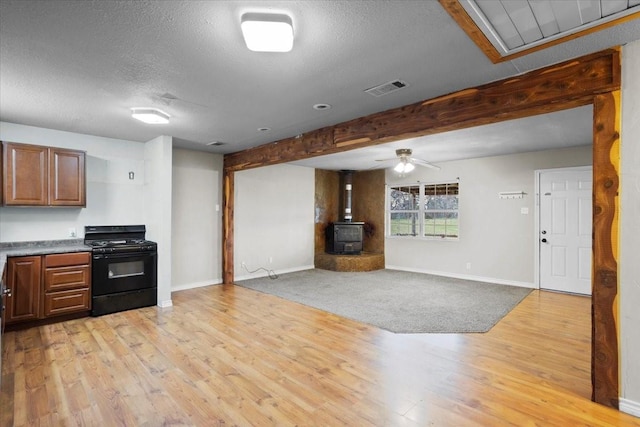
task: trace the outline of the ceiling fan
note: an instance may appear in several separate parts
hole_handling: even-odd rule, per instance
[[[375,161],[384,162],[396,161],[398,162],[394,169],[397,172],[402,174],[411,172],[415,167],[415,165],[421,166],[438,170],[440,170],[440,167],[424,160],[411,157],[412,153],[412,149],[396,149],[396,158],[384,159],[380,159]]]

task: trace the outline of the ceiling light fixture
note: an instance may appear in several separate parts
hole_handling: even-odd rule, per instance
[[[415,169],[415,166],[410,162],[406,159],[402,158],[400,161],[394,168],[394,171],[401,174],[409,173]]]
[[[132,108],[132,117],[138,120],[148,124],[165,124],[169,123],[170,115],[158,109],[152,108]]]
[[[293,27],[291,18],[285,14],[246,13],[241,16],[241,29],[248,49],[252,51],[261,52],[290,52],[293,46]]]

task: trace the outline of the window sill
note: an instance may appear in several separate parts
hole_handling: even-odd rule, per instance
[[[385,238],[394,240],[398,239],[399,240],[406,240],[429,241],[442,241],[455,242],[461,239],[458,237],[439,237],[417,236],[409,236],[411,235],[403,236],[396,236],[386,235]]]

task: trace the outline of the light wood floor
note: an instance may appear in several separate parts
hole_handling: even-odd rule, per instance
[[[174,307],[163,310],[153,307],[94,318],[80,319],[6,334],[2,384],[2,425],[72,426],[77,425],[122,426],[198,425],[203,426],[288,426],[500,426],[504,425],[575,426],[640,426],[638,419],[590,402],[590,302],[588,298],[535,291],[487,334],[395,334],[261,293],[235,286],[213,286],[173,293]]]

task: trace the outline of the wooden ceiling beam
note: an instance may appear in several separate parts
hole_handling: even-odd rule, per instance
[[[621,82],[619,58],[619,48],[602,51],[517,76],[398,108],[374,114],[245,150],[225,155],[224,166],[229,172],[288,162],[370,146],[402,139],[487,124],[570,108],[592,103],[594,95],[620,89]]]

